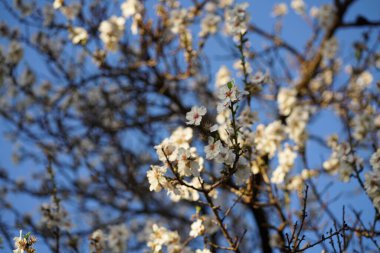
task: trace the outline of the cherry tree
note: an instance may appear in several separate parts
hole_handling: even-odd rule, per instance
[[[230,252],[378,252],[380,248],[380,142],[379,85],[380,54],[378,50],[380,21],[361,11],[360,0],[335,0],[328,3],[299,0],[263,4],[259,1],[207,0],[144,0],[61,0],[47,1],[1,0],[0,90],[0,121],[6,125],[4,135],[13,145],[13,166],[1,164],[0,233],[2,247],[17,252],[115,252],[194,253]],[[254,17],[270,5],[272,10],[266,13],[266,23],[259,23]],[[15,173],[13,167],[20,166],[22,172]]]

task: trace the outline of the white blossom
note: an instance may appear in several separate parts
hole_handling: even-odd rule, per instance
[[[140,0],[125,0],[121,5],[121,7],[122,13],[125,18],[128,18],[135,15],[136,14],[141,13],[141,11],[145,8]]]
[[[215,34],[218,30],[218,26],[221,21],[221,18],[217,15],[210,13],[208,13],[201,21],[201,30],[199,34],[200,37],[203,37]]]
[[[361,163],[361,159],[353,155],[349,143],[337,143],[332,145],[333,151],[331,154],[329,159],[323,163],[323,168],[331,174],[339,172],[340,178],[343,182],[348,182],[353,171],[353,166],[357,166],[357,163]]]
[[[87,42],[88,38],[88,34],[86,30],[84,28],[80,27],[74,27],[70,29],[69,30],[69,37],[73,44],[84,44]]]
[[[165,174],[167,169],[164,167],[159,166],[155,165],[152,165],[150,170],[147,172],[147,176],[150,186],[150,191],[154,191],[158,192],[162,190],[161,189],[167,185],[167,181],[164,175]]]
[[[198,163],[192,155],[189,149],[179,148],[178,153],[178,173],[182,176],[189,176],[191,175],[196,177],[199,176],[199,169],[200,167]]]
[[[356,85],[357,85],[362,89],[366,88],[373,82],[373,78],[372,74],[368,71],[364,71],[357,77],[356,81]]]
[[[302,15],[305,13],[306,5],[304,1],[305,0],[292,0],[291,5],[291,6],[296,13]]]
[[[260,153],[269,155],[269,157],[273,157],[282,140],[286,139],[285,138],[285,130],[280,121],[275,121],[265,127],[265,126],[261,124],[257,126],[255,136],[255,140],[256,148],[258,151]]]
[[[370,163],[374,171],[378,173],[379,175],[380,173],[380,148],[378,148],[376,152],[372,154],[371,158],[370,159]]]
[[[56,203],[52,200],[52,203],[43,203],[40,208],[42,215],[41,224],[51,229],[54,228],[58,227],[63,230],[68,230],[71,226],[71,224],[69,220],[68,213],[65,208],[61,205],[58,207]]]
[[[223,163],[232,166],[235,160],[236,155],[234,153],[230,148],[221,146],[219,152],[218,156],[216,158],[215,156],[215,161],[219,163]]]
[[[353,131],[352,135],[356,140],[361,141],[365,139],[368,134],[374,127],[373,116],[365,112],[361,113],[363,114],[357,114],[353,119],[352,125]]]
[[[170,198],[173,202],[177,202],[181,200],[182,199],[191,201],[195,201],[199,200],[199,192],[194,189],[190,187],[184,185],[176,184],[175,186],[171,185],[167,187],[168,194]],[[195,177],[194,176],[190,182],[187,182],[186,180],[186,184],[197,188],[201,188],[200,181],[199,183],[199,178]]]
[[[294,165],[294,161],[295,161],[297,155],[296,154],[289,145],[286,145],[284,149],[278,153],[279,164],[273,173],[271,178],[271,182],[277,184],[283,183],[284,180],[286,175],[287,175]]]
[[[239,36],[247,31],[249,19],[249,16],[246,10],[248,8],[249,4],[245,2],[246,3],[243,3],[237,4],[231,8],[226,9],[225,12],[225,29],[227,34],[234,36]]]
[[[250,80],[253,85],[255,85],[262,84],[265,80],[266,76],[263,72],[259,71],[255,73]]]
[[[64,6],[60,7],[60,10],[65,17],[69,20],[73,20],[77,17],[81,10],[81,4],[77,3],[73,3],[73,4],[66,6]]]
[[[231,77],[231,73],[228,68],[224,65],[222,65],[219,69],[216,75],[216,79],[215,83],[217,88],[222,87],[224,85],[225,85],[232,80]]]
[[[177,231],[171,231],[162,226],[156,225],[158,224],[153,224],[149,235],[148,238],[147,246],[151,249],[153,253],[160,253],[164,247],[164,246],[168,246],[172,244],[179,244],[180,237]]]
[[[24,51],[21,45],[21,44],[16,41],[12,41],[9,46],[8,54],[6,60],[8,63],[13,64],[17,64],[22,58],[24,54]]]
[[[190,236],[194,237],[194,238],[199,236],[203,234],[205,230],[205,226],[204,228],[202,219],[197,219],[196,221],[191,224],[191,230],[189,234]]]
[[[182,8],[183,9],[176,9],[171,11],[170,14],[170,28],[172,33],[177,34],[178,34],[186,30],[189,20],[188,19],[188,12],[186,9]]]
[[[182,127],[178,127],[178,128],[174,130],[169,139],[171,143],[176,146],[186,148],[186,149],[190,147],[189,143],[191,140],[193,136],[193,129],[189,127],[184,128]]]
[[[286,118],[286,121],[287,125],[286,130],[289,136],[297,145],[302,146],[304,146],[303,145],[307,138],[307,132],[306,128],[310,117],[314,110],[312,107],[308,106],[296,106],[292,111],[290,115]]]
[[[53,4],[53,8],[56,9],[57,9],[61,8],[64,4],[64,0],[54,0]]]
[[[206,159],[210,160],[214,159],[218,156],[221,149],[222,149],[222,145],[220,140],[214,141],[214,139],[210,137],[208,141],[208,145],[206,146],[205,146],[204,150],[206,154]]]
[[[297,102],[297,97],[296,99],[297,92],[295,89],[287,88],[281,88],[278,94],[277,101],[280,114],[286,116],[290,114],[292,110],[295,106]]]
[[[100,34],[100,38],[103,42],[108,50],[112,51],[116,51],[118,47],[119,40],[120,40],[124,32],[125,27],[125,19],[122,17],[120,17],[113,16],[107,20],[102,21],[99,27]]]
[[[177,158],[178,146],[171,140],[167,138],[165,138],[161,143],[161,144],[155,146],[156,152],[158,156],[159,160],[166,164],[168,159],[170,163],[171,162],[175,161]]]
[[[121,224],[117,225],[113,225],[109,227],[109,233],[107,237],[108,246],[110,249],[112,253],[121,253],[125,252],[127,244],[127,241],[129,237],[129,231],[126,226],[125,224]]]
[[[217,106],[217,110],[219,114],[220,113],[227,109],[231,104],[238,101],[242,96],[247,94],[247,92],[243,92],[239,91],[232,81],[218,88],[217,93],[217,97],[218,97],[220,101]]]
[[[380,175],[379,171],[375,172],[367,172],[365,175],[365,188],[375,207],[380,211]]]
[[[106,246],[106,239],[104,234],[102,230],[98,229],[91,234],[89,238],[90,240],[90,248],[91,252],[95,252],[99,253],[104,251]]]
[[[277,3],[279,4],[275,4],[272,11],[272,15],[275,17],[279,17],[284,16],[287,14],[288,10],[286,3]]]
[[[198,249],[194,252],[197,253],[211,253],[211,251],[210,250],[205,248],[206,249],[200,250],[202,249]]]
[[[207,113],[207,109],[203,106],[199,107],[198,106],[194,106],[190,109],[192,110],[186,114],[186,118],[187,120],[186,124],[193,125],[200,125],[202,119],[202,115],[203,116]]]
[[[238,117],[237,120],[240,126],[247,128],[250,128],[252,125],[257,119],[257,113],[251,111],[250,107],[246,105]]]
[[[325,4],[320,7],[316,13],[316,17],[321,27],[325,29],[329,29],[332,25],[334,21],[336,15],[336,11],[333,5],[329,4]]]
[[[323,46],[323,52],[322,50],[323,56],[327,59],[333,59],[335,56],[338,50],[338,42],[336,38],[334,37],[333,37],[323,43],[325,44]]]

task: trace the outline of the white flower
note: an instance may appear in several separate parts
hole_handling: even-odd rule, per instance
[[[198,175],[199,177],[199,169],[200,167],[194,157],[193,158],[189,149],[180,148],[178,151],[178,173],[182,176],[188,176],[192,175],[197,177]]]
[[[296,99],[297,91],[294,89],[284,88],[280,88],[280,90],[278,94],[277,101],[279,109],[281,115],[285,115],[286,116],[290,114],[292,110],[295,106],[297,102],[297,97]]]
[[[55,0],[53,3],[53,7],[54,9],[58,9],[62,7],[64,3],[64,0]]]
[[[372,115],[365,112],[361,113],[363,114],[357,114],[353,119],[352,125],[353,129],[353,133],[352,134],[355,139],[360,141],[364,139],[365,139],[368,134],[373,128],[374,126],[373,117]]]
[[[222,86],[218,89],[218,93],[217,95],[219,99],[220,99],[222,104],[224,104],[225,107],[229,105],[230,105],[231,102],[236,102],[238,99],[238,90],[236,86],[231,82]]]
[[[103,42],[108,50],[112,51],[116,51],[119,41],[122,36],[124,31],[125,19],[122,17],[120,17],[113,16],[109,19],[101,22],[99,28],[100,33],[100,37]]]
[[[193,136],[193,132],[192,128],[188,127],[184,128],[182,127],[178,127],[172,134],[169,139],[173,144],[179,147],[188,148],[190,147],[189,143],[191,140]]]
[[[136,14],[141,13],[141,12],[144,8],[144,7],[140,0],[126,0],[123,4],[122,2],[121,8],[123,16],[126,18],[133,16]]]
[[[216,86],[217,88],[227,84],[227,83],[231,81],[231,74],[228,68],[224,65],[222,65],[219,69],[216,75]]]
[[[356,83],[359,87],[363,88],[367,88],[372,82],[373,81],[373,77],[371,73],[368,71],[363,71],[358,77],[356,81]]]
[[[288,10],[286,3],[278,3],[280,4],[275,4],[273,8],[272,15],[275,17],[279,17],[283,16],[287,14]]]
[[[303,0],[292,0],[291,5],[291,6],[294,10],[296,13],[301,15],[305,13],[305,10],[306,6]]]
[[[207,2],[205,6],[205,10],[209,13],[214,13],[216,12],[218,7],[216,3],[214,2]]]
[[[6,60],[8,63],[13,64],[17,64],[22,58],[24,54],[24,51],[21,45],[21,44],[16,41],[12,41],[9,46],[8,54]]]
[[[339,167],[339,160],[336,156],[336,153],[333,152],[329,159],[323,163],[323,168],[327,171],[331,173],[332,173],[336,172],[338,167]]]
[[[324,43],[323,48],[323,52],[322,50],[323,56],[327,59],[333,59],[335,56],[338,50],[338,42],[336,38],[334,36]]]
[[[78,15],[81,9],[81,4],[78,3],[74,3],[69,6],[62,6],[60,9],[62,13],[66,18],[70,20],[74,20]]]
[[[240,77],[244,76],[244,71],[249,74],[252,73],[252,68],[248,60],[247,62],[246,60],[245,65],[245,70],[244,70],[242,61],[239,59],[234,62],[233,67],[235,69],[238,71],[237,76]],[[245,55],[248,53],[245,51],[242,53]]]
[[[226,9],[225,14],[225,29],[227,34],[234,36],[239,36],[239,35],[244,33],[247,31],[249,19],[249,15],[247,14],[246,9],[248,8],[249,4],[245,2],[245,3],[236,4],[233,8],[230,8]]]
[[[71,226],[71,224],[69,220],[68,213],[62,204],[61,206],[60,204],[59,209],[56,204],[52,199],[51,203],[43,203],[40,208],[42,215],[41,223],[48,228],[60,227],[60,229],[65,230],[69,229]]]
[[[167,169],[164,167],[153,165],[152,165],[150,170],[147,172],[147,176],[150,186],[150,191],[154,191],[157,192],[161,191],[161,189],[167,185],[167,181],[164,175],[165,174]]]
[[[224,8],[230,6],[234,3],[234,0],[221,0],[217,1],[219,2],[219,7],[223,9]]]
[[[183,199],[191,201],[195,201],[199,200],[199,192],[189,187],[183,185],[175,184],[177,185],[168,187],[168,194],[170,198],[172,201],[177,202]],[[200,188],[201,186],[199,182],[199,178],[193,176],[192,181],[188,182],[186,182],[187,184],[197,188]]]
[[[202,249],[198,249],[194,252],[197,253],[210,253],[212,252],[208,249],[206,249],[200,250]]]
[[[105,248],[106,244],[105,236],[102,230],[98,229],[91,234],[89,238],[90,240],[90,248],[91,252],[103,252]]]
[[[203,225],[203,221],[201,219],[197,219],[196,221],[192,223],[191,227],[191,231],[190,231],[189,235],[195,238],[196,237],[200,236],[201,235],[205,232],[205,227]]]
[[[375,207],[380,211],[380,177],[379,172],[375,173],[376,172],[367,172],[365,175],[365,188],[368,194],[372,200]]]
[[[22,238],[22,230],[20,230],[20,236],[18,237],[14,237],[15,245],[16,249],[12,251],[14,252],[12,253],[24,253],[24,251],[27,245],[27,242],[25,238]]]
[[[80,27],[74,27],[71,29],[69,29],[69,37],[73,44],[80,44],[78,43],[84,44],[87,42],[88,38],[88,34],[86,30],[84,28]]]
[[[301,176],[298,175],[291,177],[289,183],[287,183],[286,188],[291,191],[295,190],[300,191],[301,191],[304,185],[304,181]]]
[[[314,6],[313,5],[310,9],[309,13],[311,17],[316,18],[318,17],[319,9],[318,7]]]
[[[274,183],[278,184],[283,183],[285,177],[287,173],[291,170],[294,165],[294,162],[297,155],[296,154],[291,148],[288,144],[287,144],[283,150],[279,152],[278,156],[279,160],[279,164],[278,166],[273,173],[271,178],[271,182]]]
[[[153,253],[157,253],[162,252],[162,249],[164,245],[168,246],[172,244],[179,244],[180,237],[177,231],[171,231],[165,228],[166,227],[158,226],[157,224],[153,224],[149,235],[148,238],[147,246],[151,248],[153,252]]]
[[[292,168],[294,164],[294,161],[297,155],[296,154],[289,145],[286,145],[284,149],[280,152],[279,152],[278,156],[279,160],[279,164],[287,167],[288,168]]]
[[[125,18],[127,18],[132,17],[132,21],[131,30],[133,34],[137,34],[138,32],[138,22],[143,20],[142,19],[142,13],[144,10],[144,6],[141,2],[140,0],[126,0],[121,6],[122,13]]]
[[[336,14],[336,12],[334,6],[330,4],[325,4],[320,7],[316,13],[316,17],[319,22],[319,23],[322,28],[327,29],[331,27],[334,21]]]
[[[353,171],[352,167],[358,165],[356,164],[361,163],[361,159],[358,157],[353,155],[351,151],[350,145],[347,143],[337,143],[332,146],[333,151],[329,159],[322,164],[325,170],[332,174],[338,172],[340,175],[340,179],[344,182],[348,182]]]
[[[188,21],[188,12],[186,9],[182,8],[183,9],[176,9],[171,11],[170,14],[170,19],[169,19],[171,31],[172,33],[177,34],[186,30],[186,28]]]
[[[376,152],[372,154],[371,158],[370,159],[370,163],[374,171],[378,173],[379,175],[380,173],[380,148],[378,148]]]
[[[306,128],[310,117],[314,109],[309,106],[296,106],[292,111],[291,113],[286,119],[287,126],[286,129],[290,138],[291,139],[297,143],[295,144],[302,146],[306,140],[307,136],[307,133]]]
[[[125,224],[122,224],[118,225],[114,225],[109,227],[110,230],[107,239],[108,243],[108,247],[109,247],[112,253],[120,253],[125,252],[126,248],[126,243],[129,236],[129,232]]]
[[[252,83],[253,84],[255,85],[263,83],[266,77],[266,75],[260,71],[258,71],[258,73],[257,71],[250,80]]]
[[[35,75],[32,70],[28,67],[23,71],[23,72],[19,81],[20,85],[24,87],[29,86],[30,86],[34,83],[36,79]]]
[[[225,147],[221,146],[218,156],[215,159],[216,162],[220,163],[224,163],[231,166],[234,163],[236,155],[234,154],[232,150],[227,147]]]
[[[257,149],[259,153],[266,154],[268,154],[270,158],[273,157],[282,140],[285,139],[285,131],[283,126],[280,121],[275,121],[265,127],[264,125],[258,125],[256,131],[254,140],[256,145],[256,149]]]
[[[193,125],[200,125],[201,119],[202,121],[202,116],[204,116],[206,114],[207,110],[204,106],[199,107],[197,106],[193,106],[190,112],[187,113],[186,116],[187,121],[186,124]]]
[[[177,158],[178,146],[173,143],[172,140],[166,138],[158,145],[154,147],[158,156],[159,160],[163,162],[163,163],[167,163],[167,160],[169,160],[169,162],[172,162],[176,160]]]
[[[202,19],[201,24],[201,30],[199,34],[200,37],[204,37],[206,36],[215,34],[218,30],[218,26],[221,21],[221,18],[215,14],[209,13]]]
[[[251,111],[250,107],[248,106],[246,106],[240,114],[238,118],[237,118],[239,125],[246,128],[250,128],[254,122],[255,122],[257,118],[257,114]]]
[[[206,159],[211,160],[211,159],[215,159],[219,154],[220,151],[222,147],[221,141],[219,140],[218,139],[215,143],[213,138],[209,138],[207,147],[206,145],[204,149],[204,150],[206,154]]]

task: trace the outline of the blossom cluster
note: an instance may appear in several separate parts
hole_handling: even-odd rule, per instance
[[[13,250],[13,253],[35,253],[36,251],[33,245],[35,244],[37,240],[36,237],[35,237],[29,233],[23,236],[22,234],[22,230],[20,230],[20,236],[18,237],[14,237],[15,245],[16,249]]]
[[[117,225],[112,225],[108,227],[108,233],[106,233],[100,229],[96,230],[91,234],[89,238],[90,242],[90,248],[91,252],[98,253],[106,252],[106,250],[113,253],[124,253],[127,248],[127,242],[130,235],[130,232],[125,224],[121,224]]]
[[[380,210],[380,149],[376,149],[378,150],[374,153],[373,153],[370,159],[370,163],[372,168],[372,171],[366,173],[365,176],[365,188],[368,194],[372,200],[374,205],[377,209],[379,212]]]
[[[340,179],[344,182],[348,182],[356,167],[363,163],[362,159],[354,154],[349,144],[345,142],[341,143],[338,142],[338,136],[334,135],[330,137],[329,142],[328,142],[333,151],[331,154],[329,159],[323,163],[323,168],[328,172],[332,174],[339,173]]]

